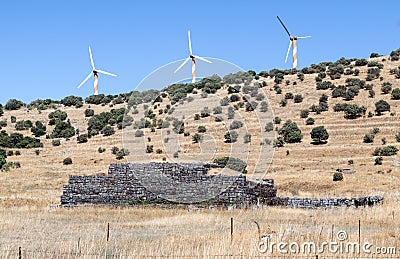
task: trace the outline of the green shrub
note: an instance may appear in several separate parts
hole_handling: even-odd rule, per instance
[[[343,174],[342,172],[335,172],[333,175],[333,181],[342,181],[344,179]]]
[[[198,132],[201,133],[205,133],[206,131],[206,127],[204,126],[198,126]]]
[[[77,137],[77,142],[80,143],[84,143],[88,142],[88,135],[86,134],[82,134]]]
[[[306,119],[306,125],[313,125],[315,123],[315,119],[314,119],[310,117]]]
[[[252,102],[247,102],[245,108],[246,111],[248,112],[253,111],[257,108],[258,104],[256,101],[250,101]]]
[[[285,99],[293,99],[294,97],[293,93],[289,92],[285,94]]]
[[[106,149],[102,147],[99,147],[98,150],[99,153],[104,153]]]
[[[260,112],[267,112],[268,110],[268,103],[266,101],[262,101],[260,105]]]
[[[83,103],[83,99],[81,97],[75,96],[67,96],[61,100],[61,104],[63,104],[65,106],[76,106],[74,107],[78,108],[82,107]]]
[[[271,122],[267,122],[265,127],[265,131],[268,132],[270,132],[274,130],[274,124]]]
[[[364,143],[373,143],[375,135],[373,134],[368,134],[370,133],[366,134],[365,133],[363,140]]]
[[[235,113],[234,108],[230,106],[229,108],[228,106],[228,119],[233,119],[235,115]]]
[[[238,158],[230,157],[222,157],[218,158],[215,158],[213,162],[221,166],[222,167],[226,167],[233,170],[237,171],[241,173],[246,174],[247,172],[246,168],[247,166],[246,162]]]
[[[113,127],[109,125],[105,126],[101,131],[101,132],[103,135],[104,136],[110,136],[116,133],[115,132],[115,131]]]
[[[116,155],[115,154],[119,151],[119,148],[115,146],[114,145],[111,149],[112,154]]]
[[[377,147],[374,151],[373,154],[373,156],[392,156],[397,154],[398,150],[398,148],[394,146],[387,146],[380,148],[381,147]]]
[[[63,165],[68,165],[72,164],[72,159],[69,157],[65,158],[63,161]]]
[[[94,110],[92,109],[86,109],[85,112],[85,117],[90,117],[94,116]]]
[[[392,99],[396,100],[400,100],[400,88],[395,88],[394,90],[393,88],[391,95]]]
[[[294,103],[301,103],[303,100],[303,98],[301,94],[296,94],[294,97]]]
[[[213,109],[213,113],[216,114],[221,114],[222,112],[222,107],[220,106],[215,107]]]
[[[251,134],[250,133],[246,133],[244,136],[244,143],[248,143],[251,142]]]
[[[232,130],[227,132],[226,132],[224,136],[226,144],[227,143],[232,143],[236,142],[238,137],[238,133],[236,131]]]
[[[31,127],[31,131],[34,135],[35,137],[39,137],[45,135],[46,135],[46,127],[42,122],[38,121],[36,121],[35,124],[35,126]]]
[[[274,118],[274,123],[276,124],[280,124],[281,122],[281,118],[277,117]]]
[[[379,157],[376,157],[375,160],[374,165],[382,165],[383,159],[380,155]]]
[[[198,143],[202,141],[203,137],[201,134],[195,133],[192,137],[193,144],[194,143]]]
[[[8,100],[4,107],[5,110],[19,110],[21,107],[25,106],[25,102],[24,104],[23,102],[16,99],[11,99],[9,100]]]
[[[242,127],[243,126],[243,122],[235,120],[235,121],[232,122],[229,127],[230,130],[238,129]]]
[[[56,139],[52,140],[52,146],[60,146],[61,142],[60,139]]]
[[[55,126],[51,135],[49,136],[52,138],[69,138],[75,135],[76,132],[74,127],[72,127],[69,120],[67,122],[63,121],[58,121],[58,122]]]
[[[300,114],[300,118],[307,118],[309,115],[309,110],[301,110]]]
[[[147,145],[146,148],[146,153],[153,153],[153,145]]]
[[[392,91],[392,84],[388,82],[384,82],[381,87],[381,90],[383,94],[387,94]]]

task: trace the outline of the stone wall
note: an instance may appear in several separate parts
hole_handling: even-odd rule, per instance
[[[162,204],[185,203],[200,203],[218,205],[247,205],[257,203],[258,199],[263,201],[276,196],[276,191],[272,178],[257,183],[246,180],[245,176],[207,175],[208,171],[217,165],[202,163],[163,163],[133,164],[126,163],[110,165],[107,176],[70,176],[68,185],[64,186],[61,201],[61,206],[73,206],[83,204],[133,205],[151,203]]]
[[[209,175],[208,171],[218,165],[205,163],[151,163],[143,164],[139,163],[131,164],[111,164],[107,175],[81,176],[70,176],[68,185],[64,186],[60,204],[65,207],[86,204],[98,204],[119,206],[124,205],[157,204],[189,204],[229,206],[233,205],[243,207],[247,207],[252,204],[259,204],[283,206],[298,208],[326,208],[348,206],[346,207],[370,206],[382,202],[383,196],[370,196],[358,198],[299,198],[277,197],[273,179],[266,179],[256,182],[246,180],[245,176]]]

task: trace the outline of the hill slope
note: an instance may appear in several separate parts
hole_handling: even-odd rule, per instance
[[[266,177],[275,179],[278,195],[301,196],[353,196],[377,194],[387,194],[400,191],[397,183],[399,173],[392,157],[383,157],[383,165],[374,165],[376,157],[371,156],[375,149],[391,145],[400,147],[395,136],[399,132],[400,100],[391,99],[391,93],[383,94],[381,87],[384,82],[390,83],[392,89],[400,88],[399,79],[395,77],[400,65],[400,61],[386,57],[377,57],[367,61],[341,59],[334,63],[319,64],[293,74],[289,71],[273,70],[256,75],[252,72],[226,76],[221,85],[213,81],[201,84],[181,86],[170,86],[156,102],[135,104],[131,101],[128,115],[134,120],[121,130],[112,122],[115,133],[109,136],[94,135],[85,143],[77,143],[77,134],[67,140],[61,139],[61,146],[52,146],[52,138],[40,137],[43,148],[27,149],[5,148],[9,151],[20,151],[21,155],[8,156],[6,161],[19,161],[22,167],[5,172],[0,172],[0,204],[5,206],[31,204],[42,206],[51,203],[58,203],[63,187],[67,183],[68,175],[105,173],[110,163],[129,161],[184,161],[193,160],[212,161],[216,158],[226,156],[239,158],[247,162],[248,176],[253,178]],[[85,117],[85,109],[93,109],[95,116],[111,110],[127,107],[127,102],[113,105],[97,105],[85,103],[79,108],[55,104],[55,108],[66,112],[71,125],[82,134],[92,134],[88,128],[90,117]],[[5,110],[0,119],[7,120],[7,126],[2,128],[8,133],[18,132],[31,137],[31,130],[16,130],[16,123],[11,123],[11,117],[15,116],[17,121],[26,120],[43,122],[47,127],[47,136],[52,133],[54,126],[49,125],[49,114],[56,109],[40,110],[23,107],[17,110]],[[275,117],[281,118],[282,122],[273,126],[279,130],[287,120],[295,121],[304,136],[300,143],[285,143],[283,147],[272,147],[278,131],[266,131],[264,126]],[[366,107],[366,113],[353,119],[345,118],[343,111],[335,112],[333,107],[341,103],[353,104]],[[326,144],[314,145],[309,133],[315,126],[324,126],[330,135]],[[356,170],[356,174],[344,174],[344,181],[332,182],[332,174],[338,168],[350,168]],[[385,99],[390,105],[390,111],[379,116],[375,115],[375,102]],[[226,143],[225,134],[236,120],[238,137],[236,143]],[[129,155],[119,161],[110,150],[114,147],[129,149]],[[342,97],[332,98],[333,92],[337,93],[340,85],[347,91],[359,92],[352,98],[344,93]],[[379,128],[372,143],[363,143],[364,135],[369,133],[375,128]],[[316,76],[320,81],[333,83],[327,90],[316,90]],[[309,116],[315,120],[313,125],[306,125],[306,118],[299,117],[302,110],[309,110]],[[327,97],[327,111],[321,111],[320,99],[324,93]],[[69,156],[74,163],[65,166],[62,160]],[[303,101],[295,103],[291,96],[301,95]],[[261,111],[262,101],[268,102],[268,110]],[[371,78],[376,72],[376,67],[381,67],[379,76]],[[144,136],[134,136],[140,127]],[[355,83],[361,85],[359,90],[350,85]],[[179,129],[183,122],[184,130],[178,135]],[[193,138],[198,132],[199,144]],[[141,129],[146,120],[151,124]],[[99,154],[99,147],[104,148],[105,152]],[[228,114],[230,105],[234,115]],[[225,106],[226,97],[231,101]],[[243,140],[248,133],[247,141]]]

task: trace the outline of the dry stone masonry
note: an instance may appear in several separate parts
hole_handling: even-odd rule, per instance
[[[60,204],[65,207],[88,204],[109,205],[116,206],[150,204],[188,204],[209,205],[245,207],[256,204],[276,205],[300,208],[325,208],[345,206],[369,206],[380,202],[384,199],[379,196],[372,196],[357,198],[328,198],[324,199],[308,198],[297,198],[277,197],[273,179],[266,179],[256,182],[246,180],[244,175],[232,176],[219,174],[215,175],[208,175],[210,169],[218,166],[214,164],[204,163],[153,163],[126,163],[110,165],[107,175],[80,176],[70,176],[68,185],[64,186]]]
[[[209,170],[218,165],[203,163],[164,163],[132,164],[127,163],[110,165],[107,175],[83,176],[70,176],[68,185],[64,186],[61,198],[61,206],[71,206],[83,204],[135,205],[153,203],[157,204],[182,203],[186,204],[193,203],[203,203],[217,205],[227,205],[238,204],[245,205],[257,203],[257,199],[263,201],[277,196],[272,178],[257,183],[246,180],[245,176],[207,175]]]

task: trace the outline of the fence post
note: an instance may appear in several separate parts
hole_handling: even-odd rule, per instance
[[[18,258],[21,259],[22,259],[22,250],[20,246],[19,249],[17,250],[19,250],[18,254]]]
[[[359,218],[358,231],[358,241],[360,245],[361,243],[361,221]]]
[[[233,240],[233,217],[231,217],[231,244]]]
[[[109,229],[110,226],[108,222],[107,224],[107,235],[106,240],[108,243],[109,239],[109,233],[110,227]]]

